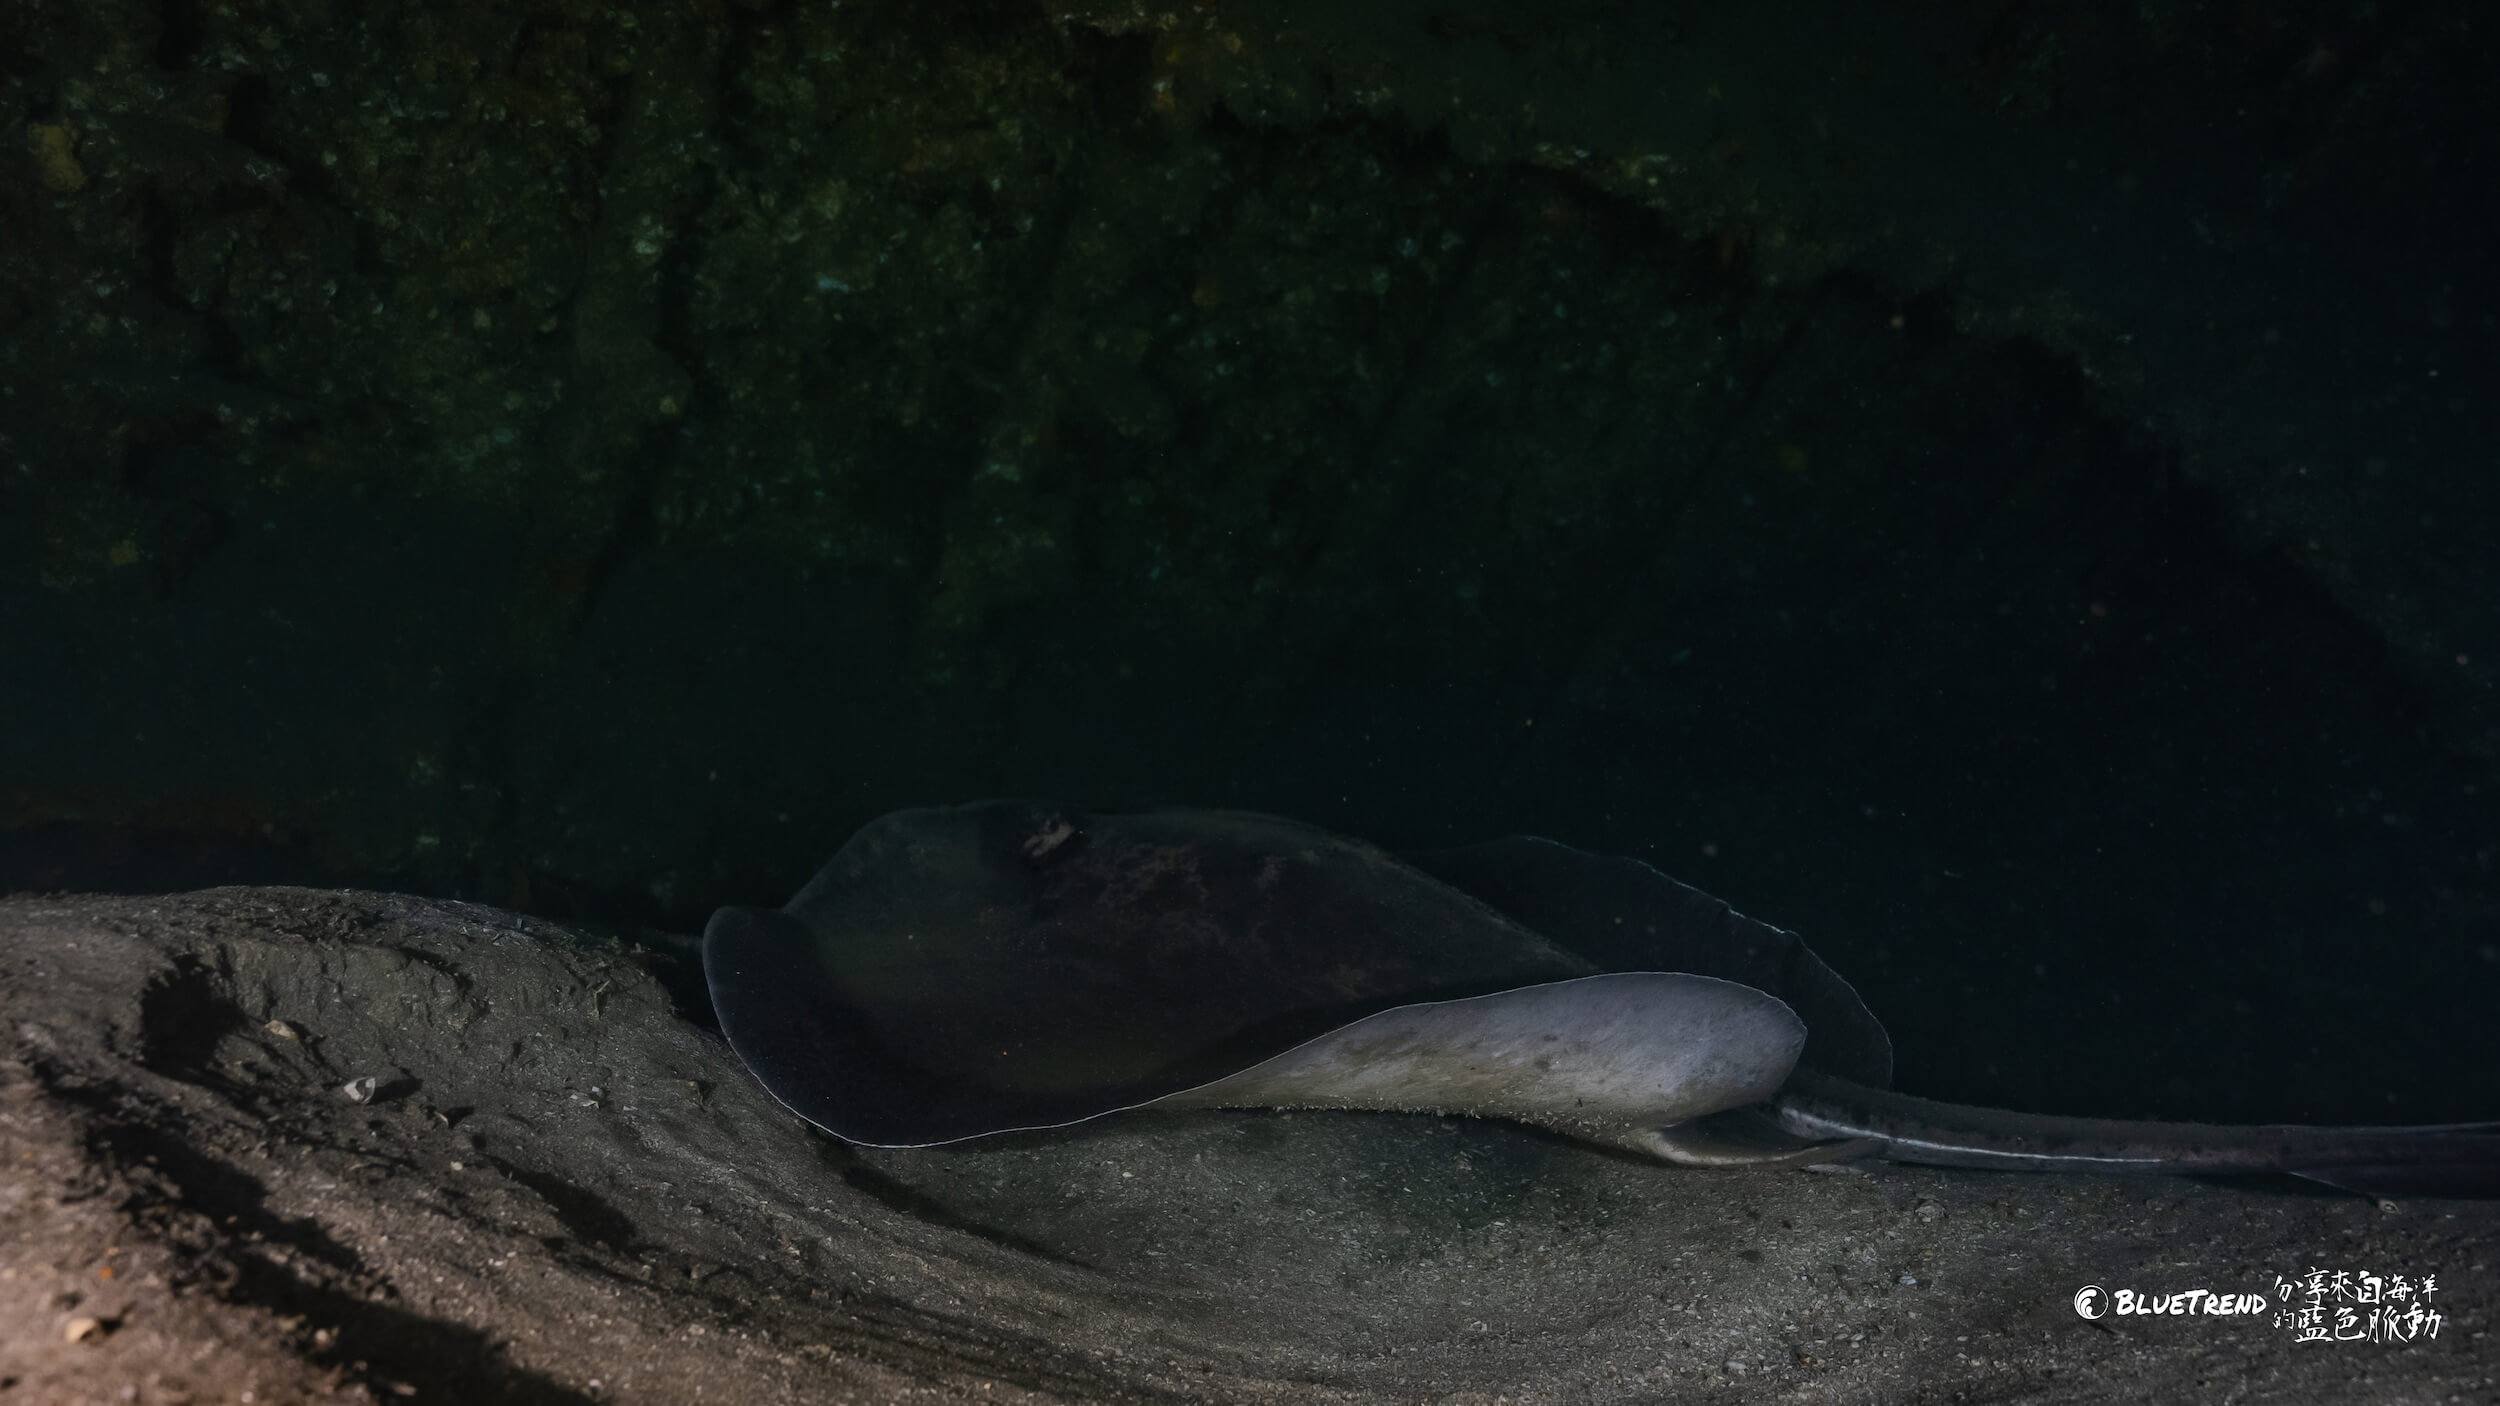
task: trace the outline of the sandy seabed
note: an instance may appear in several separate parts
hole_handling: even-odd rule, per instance
[[[2500,1204],[2352,1199],[2287,1183],[2018,1176],[1873,1166],[1863,1174],[1701,1173],[1652,1165],[1504,1125],[1427,1117],[1226,1112],[1152,1115],[938,1151],[855,1150],[812,1130],[764,1096],[710,1029],[684,942],[579,931],[488,908],[378,893],[236,888],[154,898],[16,897],[0,904],[0,1403],[886,1401],[890,1400],[1611,1402],[2500,1401],[2500,1353],[2489,1338]],[[2333,1340],[2374,1321],[2349,1292],[2321,1301],[2328,1341],[2300,1342],[2280,1284],[2316,1270],[2403,1279],[2424,1316],[2410,1338]],[[2109,1313],[2118,1291],[2135,1303],[2267,1296],[2267,1312]],[[2084,1285],[2104,1288],[2094,1320],[2075,1309]]]

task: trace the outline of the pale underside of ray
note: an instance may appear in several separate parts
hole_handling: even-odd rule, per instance
[[[1658,1155],[1657,1129],[1770,1098],[1793,1071],[1805,1039],[1805,1025],[1782,1001],[1738,983],[1682,973],[1605,973],[1480,996],[1396,1007],[1350,1023],[1225,1078],[1152,1101],[1156,1108],[1263,1107],[1419,1112],[1506,1119],[1542,1126],[1579,1138]]]

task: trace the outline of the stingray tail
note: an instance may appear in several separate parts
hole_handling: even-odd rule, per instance
[[[1802,1141],[1840,1144],[1892,1161],[1993,1170],[2173,1174],[2288,1173],[2363,1194],[2500,1199],[2500,1122],[2384,1127],[2319,1127],[2295,1125],[2215,1125],[2035,1115],[1920,1099],[1799,1069],[1766,1111],[1779,1130]]]

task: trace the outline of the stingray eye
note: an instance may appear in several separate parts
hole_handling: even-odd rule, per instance
[[[1052,814],[1043,820],[1033,833],[1023,841],[1022,850],[1029,858],[1040,859],[1056,849],[1075,834],[1075,828],[1062,815]]]

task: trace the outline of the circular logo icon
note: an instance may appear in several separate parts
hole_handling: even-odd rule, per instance
[[[2073,1307],[2079,1317],[2089,1320],[2100,1318],[2106,1311],[2106,1295],[2098,1285],[2086,1285],[2076,1291],[2072,1298]]]

